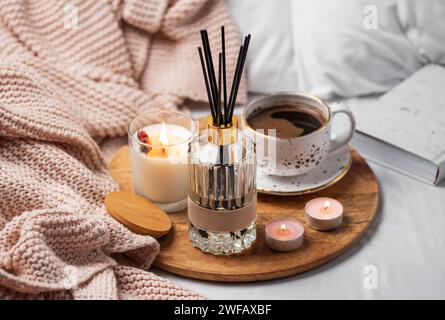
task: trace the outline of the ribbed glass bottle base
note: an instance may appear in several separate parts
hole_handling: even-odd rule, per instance
[[[193,224],[189,223],[189,237],[193,245],[205,252],[217,255],[228,255],[241,252],[250,247],[256,238],[256,221],[254,221],[245,229],[229,232],[212,232],[197,228]]]

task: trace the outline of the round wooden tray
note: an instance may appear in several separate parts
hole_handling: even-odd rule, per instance
[[[257,239],[251,248],[240,254],[229,256],[216,256],[204,253],[193,247],[188,238],[187,210],[169,215],[173,223],[172,230],[166,235],[158,240],[161,245],[161,251],[154,263],[157,267],[173,273],[192,278],[215,281],[234,282],[260,281],[285,277],[306,271],[321,265],[333,259],[345,251],[356,241],[361,237],[368,228],[375,216],[378,204],[378,186],[375,176],[364,160],[356,151],[352,150],[352,164],[351,168],[344,178],[334,185],[315,194],[295,196],[279,196],[258,194],[258,200]],[[296,251],[284,253],[277,252],[268,248],[264,239],[264,227],[266,223],[277,217],[293,217],[303,223],[305,228],[305,236],[303,245]],[[319,232],[308,227],[304,219],[304,206],[306,202],[317,196],[337,198],[344,206],[344,221],[342,226],[335,230],[327,232]],[[109,164],[109,169],[112,176],[119,184],[121,191],[132,191],[131,167],[128,147],[123,147],[116,154]]]

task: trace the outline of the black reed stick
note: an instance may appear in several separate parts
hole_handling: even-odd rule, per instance
[[[222,64],[223,72],[222,70],[223,76],[223,89],[224,95],[223,93],[224,109],[224,123],[228,125],[228,113],[227,94],[226,73],[226,67],[225,46],[225,30],[224,26],[221,26],[221,37],[222,57]]]
[[[242,57],[243,50],[243,46],[240,46],[240,49],[234,74],[232,82],[232,85],[230,93],[228,108],[229,108],[228,121],[230,122],[232,121],[232,117],[230,116],[232,107],[235,103],[233,101],[236,84],[240,66]]]
[[[201,47],[198,47],[199,56],[200,56],[201,65],[207,93],[210,106],[211,114],[212,114],[212,118],[215,118],[216,117],[216,113],[215,106],[213,105],[211,92],[210,91],[209,82],[205,66],[204,59]]]
[[[247,53],[250,42],[251,35],[249,34],[245,39],[243,47],[243,50],[241,60],[240,69],[238,70],[237,77],[237,81],[235,87],[235,91],[234,96],[232,100],[232,104],[230,107],[229,119],[232,119],[233,114],[234,110],[238,91],[241,80],[245,62],[247,55]]]
[[[215,108],[218,106],[217,99],[218,96],[217,92],[218,90],[216,80],[215,73],[210,45],[207,31],[205,30],[201,30],[201,36],[203,44],[204,51],[206,59],[207,69],[208,70],[210,87],[212,91],[213,101]],[[217,120],[215,117],[213,121]]]
[[[219,53],[218,75],[218,104],[219,108],[218,109],[218,124],[221,125],[224,123],[224,119],[223,117],[221,97],[222,89],[221,84],[222,86],[222,53]]]
[[[221,51],[218,56],[218,80],[216,79],[211,50],[207,30],[201,30],[201,37],[203,48],[198,48],[208,98],[214,124],[221,126],[221,125],[231,123],[235,106],[240,83],[250,41],[250,34],[245,38],[244,43],[240,48],[229,96],[227,98],[227,79],[225,49],[225,31],[224,26],[221,26]]]

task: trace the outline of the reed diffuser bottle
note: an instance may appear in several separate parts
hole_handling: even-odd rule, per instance
[[[213,254],[229,254],[238,253],[250,247],[256,237],[256,160],[255,143],[238,129],[237,119],[233,115],[233,111],[250,40],[250,35],[246,37],[244,43],[241,47],[229,96],[227,99],[224,36],[224,27],[221,27],[221,35],[222,51],[219,55],[218,82],[216,80],[208,38],[207,31],[201,31],[204,53],[202,49],[198,48],[204,79],[209,100],[211,115],[207,118],[206,130],[190,143],[188,155],[189,159],[188,170],[189,175],[188,198],[189,237],[195,247]]]

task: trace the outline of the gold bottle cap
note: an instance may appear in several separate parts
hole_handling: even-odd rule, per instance
[[[237,130],[238,128],[237,119],[235,116],[232,118],[232,122],[226,125],[214,125],[212,116],[207,117],[207,132],[208,142],[211,142],[217,145],[226,145],[235,143],[237,136]]]

